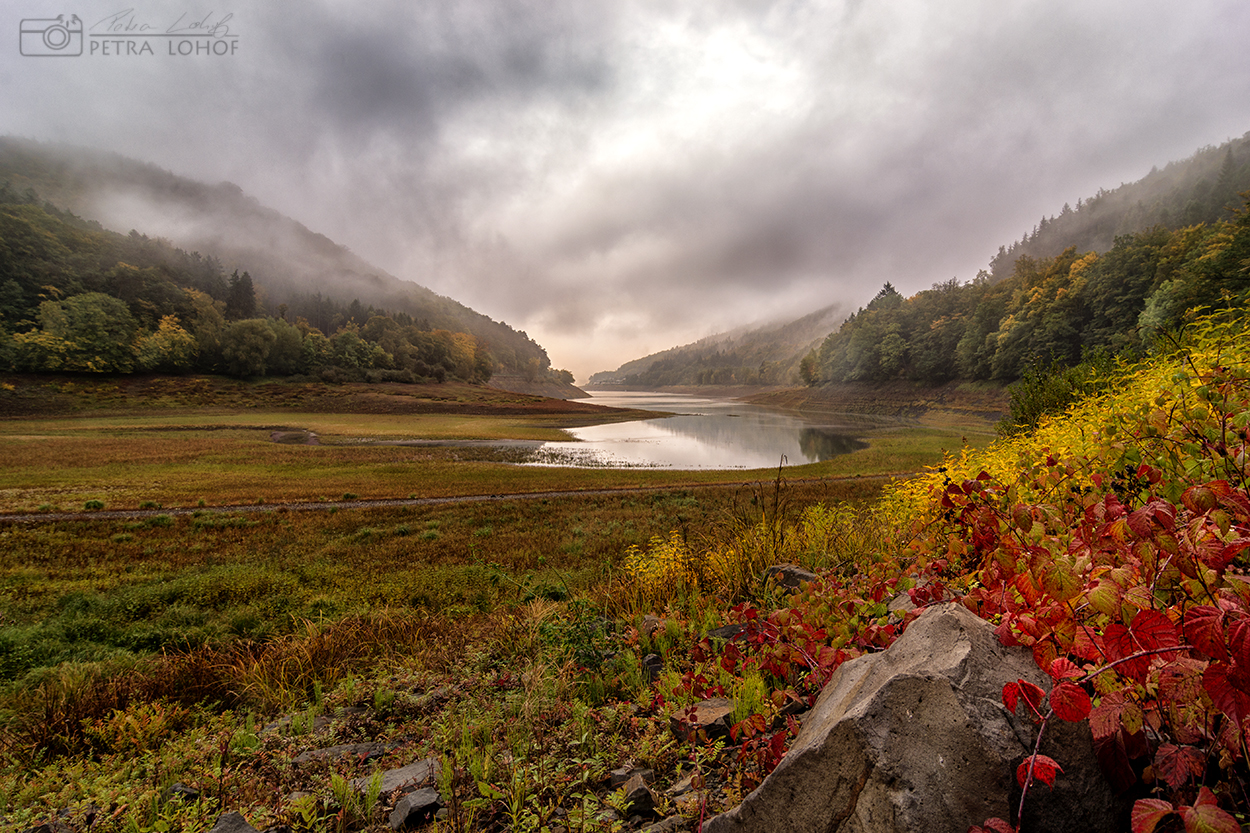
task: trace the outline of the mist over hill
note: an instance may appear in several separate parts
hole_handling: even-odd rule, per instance
[[[0,182],[17,194],[31,189],[41,200],[122,233],[133,230],[218,261],[226,273],[247,271],[254,282],[259,308],[272,315],[284,311],[293,320],[300,316],[329,335],[345,322],[344,308],[354,303],[361,314],[370,308],[409,315],[424,328],[468,333],[487,343],[502,372],[535,378],[551,373],[547,352],[525,334],[410,280],[402,280],[374,266],[328,238],[263,205],[232,183],[203,184],[124,156],[77,147],[0,136]]]
[[[593,374],[590,384],[635,387],[876,383],[903,380],[929,385],[969,379],[1010,382],[1038,363],[1076,364],[1090,349],[1110,354],[1141,352],[1159,331],[1177,324],[1186,311],[1197,306],[1217,306],[1246,291],[1250,280],[1235,254],[1247,216],[1240,210],[1250,186],[1250,133],[1223,144],[1201,148],[1187,159],[1152,169],[1144,178],[1065,206],[1016,242],[1002,246],[987,268],[970,280],[950,279],[905,299],[888,281],[868,305],[840,321],[836,304],[792,322],[724,333],[627,362],[616,370]]]
[[[798,381],[798,364],[803,355],[817,345],[842,317],[842,308],[834,304],[790,322],[775,322],[760,326],[740,328],[627,362],[614,371],[604,371],[592,375],[588,386],[657,387],[699,385],[789,385]]]
[[[1036,259],[1054,257],[1070,246],[1080,252],[1106,252],[1114,246],[1117,237],[1142,231],[1156,225],[1170,229],[1231,219],[1233,209],[1241,203],[1237,194],[1250,188],[1250,137],[1249,133],[1220,145],[1203,147],[1186,159],[1167,163],[1162,169],[1155,167],[1141,179],[1110,190],[1100,189],[1093,197],[1078,200],[1075,207],[1065,204],[1058,214],[1042,218],[1032,231],[1018,241],[1002,247],[991,262],[989,271],[993,281],[1008,277],[1021,255]]]

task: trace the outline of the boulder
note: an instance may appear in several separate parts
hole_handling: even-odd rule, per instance
[[[718,627],[707,632],[704,636],[714,640],[730,641],[736,637],[745,630],[745,626],[741,624],[733,623]]]
[[[1019,790],[1014,791],[1016,766],[1032,751],[1037,729],[1029,718],[1009,713],[1000,699],[1003,685],[1021,678],[1048,689],[1049,681],[1026,650],[1003,647],[988,624],[961,606],[947,603],[930,609],[915,620],[889,650],[843,663],[823,690],[784,760],[741,805],[704,823],[704,833],[786,830],[795,833],[875,833],[910,831],[961,833],[993,816],[1012,821]],[[1030,790],[1024,826],[1031,833],[1072,830],[1109,831],[1127,826],[1116,822],[1121,809],[1097,764],[1087,723],[1065,724],[1055,719],[1047,730],[1042,749],[1065,769],[1052,789],[1036,785]]]

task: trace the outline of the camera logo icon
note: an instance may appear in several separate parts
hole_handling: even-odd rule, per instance
[[[67,22],[65,14],[51,19],[22,19],[20,23],[20,54],[24,56],[58,56],[62,57],[81,56],[83,48],[83,24],[77,15],[71,15]]]

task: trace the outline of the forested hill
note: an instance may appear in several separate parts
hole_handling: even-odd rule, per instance
[[[1175,329],[1192,310],[1244,306],[1250,299],[1250,202],[1228,219],[1171,230],[1161,226],[1118,237],[1110,250],[1102,254],[1069,248],[1054,257],[1036,260],[1024,254],[1017,261],[1011,276],[995,284],[985,277],[963,285],[954,280],[904,299],[888,282],[867,307],[857,312],[804,359],[801,369],[806,382],[877,382],[904,379],[933,384],[957,379],[1011,382],[1033,367],[1057,364],[1070,367],[1090,357],[1145,354],[1159,336]]]
[[[822,339],[839,320],[839,307],[830,306],[791,322],[738,330],[710,337],[628,362],[615,370],[596,373],[591,377],[590,386],[621,386],[637,388],[701,385],[790,385],[797,376],[799,360]]]
[[[98,273],[69,280],[69,291],[101,284],[99,275],[120,264],[165,268],[165,280],[202,292],[224,305],[231,273],[246,273],[254,290],[254,315],[304,322],[329,338],[346,326],[362,327],[378,313],[422,332],[461,333],[484,350],[479,377],[488,365],[502,372],[535,379],[555,375],[545,351],[527,335],[415,283],[399,279],[371,265],[329,239],[260,204],[229,183],[206,185],[118,155],[0,136],[0,185],[6,189],[6,234],[49,235],[59,243],[23,269],[59,275],[69,267],[62,255],[77,263],[80,243],[94,250],[83,256]],[[0,273],[0,283],[9,287],[3,304],[4,328],[11,335],[20,322],[32,323],[42,289],[7,271]],[[102,242],[108,234],[103,227],[87,228],[73,214],[109,224],[128,218],[142,243]],[[119,259],[107,264],[97,262],[102,252],[116,250]],[[9,256],[26,257],[33,252],[9,245]],[[190,272],[179,271],[169,264],[186,260]],[[145,247],[156,254],[141,259],[135,249]]]
[[[1075,207],[1065,204],[1059,214],[1042,218],[1032,231],[1017,242],[1002,247],[990,263],[991,280],[1001,280],[1010,275],[1018,258],[1023,255],[1038,259],[1054,257],[1071,246],[1079,252],[1111,250],[1117,237],[1160,225],[1170,229],[1231,219],[1231,207],[1241,204],[1237,194],[1250,188],[1250,132],[1242,137],[1221,145],[1202,148],[1187,159],[1169,163],[1162,169],[1154,168],[1142,179],[1111,190],[1100,189],[1092,198],[1077,201]]]

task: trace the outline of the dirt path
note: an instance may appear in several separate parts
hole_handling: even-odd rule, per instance
[[[178,507],[154,509],[104,510],[74,512],[0,513],[0,523],[38,524],[71,521],[130,520],[164,516],[181,516],[206,513],[224,514],[300,511],[318,511],[447,505],[466,503],[532,500],[641,494],[686,489],[719,489],[736,488],[768,482],[759,479],[716,483],[671,484],[654,486],[491,494],[397,499],[370,499],[331,501],[249,504],[228,506]],[[789,484],[826,482],[874,482],[892,479],[901,475],[849,475],[833,477],[786,479]]]

